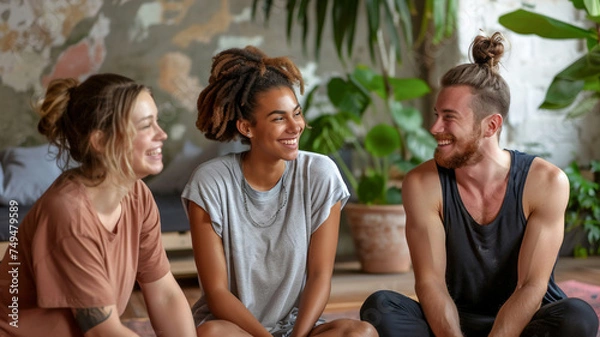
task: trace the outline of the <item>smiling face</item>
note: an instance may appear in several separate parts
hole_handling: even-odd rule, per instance
[[[167,139],[167,135],[158,124],[157,115],[158,111],[154,100],[148,91],[143,90],[138,96],[134,104],[133,110],[131,111],[130,118],[136,132],[133,141],[133,155],[132,164],[133,170],[137,177],[140,178],[160,173],[163,168],[162,155],[162,149],[163,141]]]
[[[482,137],[480,122],[476,121],[474,112],[471,108],[471,100],[473,96],[468,86],[450,86],[442,89],[439,94],[434,109],[436,112],[436,119],[430,130],[438,143],[437,147],[434,154],[434,158],[439,165],[446,168],[455,169],[467,165],[476,163],[481,160],[482,156],[478,151]]]
[[[269,90],[258,95],[256,101],[257,103],[254,112],[254,124],[244,121],[245,125],[240,126],[240,132],[247,135],[250,132],[251,151],[256,154],[260,153],[265,159],[278,160],[293,160],[297,157],[299,148],[299,139],[305,127],[305,122],[300,105],[293,91],[287,87],[278,87]]]

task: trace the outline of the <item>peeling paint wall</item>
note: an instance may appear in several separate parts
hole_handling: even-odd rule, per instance
[[[201,146],[208,141],[194,128],[196,98],[208,79],[212,55],[223,49],[254,44],[271,56],[290,55],[302,70],[309,86],[316,84],[324,68],[333,71],[341,67],[334,58],[325,58],[318,66],[312,58],[303,56],[300,43],[288,44],[280,28],[285,26],[283,11],[274,13],[267,27],[260,16],[255,23],[251,19],[251,2],[246,0],[131,0],[111,1],[89,0],[67,1],[19,0],[0,3],[0,100],[4,103],[0,117],[0,149],[11,146],[31,145],[45,142],[36,130],[37,117],[30,107],[32,101],[42,96],[47,85],[53,78],[72,77],[83,80],[94,72],[117,72],[152,87],[163,123],[170,136],[166,151],[167,160],[180,150],[184,140],[188,139]],[[334,53],[325,47],[324,53]]]

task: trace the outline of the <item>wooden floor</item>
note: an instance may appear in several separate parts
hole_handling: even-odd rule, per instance
[[[394,274],[369,274],[361,273],[359,263],[354,261],[336,263],[332,284],[332,290],[329,303],[326,309],[327,312],[332,312],[351,309],[360,307],[365,298],[374,291],[381,289],[389,289],[398,291],[410,296],[414,294],[414,279],[412,273]],[[592,284],[600,285],[600,257],[592,257],[585,259],[577,259],[565,257],[561,257],[556,265],[555,277],[557,281],[575,280]],[[136,289],[133,293],[122,319],[139,318],[147,317],[147,313],[141,292]],[[199,297],[201,293],[198,286],[198,280],[194,277],[183,277],[178,280],[190,304],[194,303]]]

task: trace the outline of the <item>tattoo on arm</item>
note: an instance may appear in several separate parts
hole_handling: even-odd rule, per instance
[[[75,309],[75,319],[84,334],[91,329],[108,319],[112,312],[111,308],[107,313],[105,308],[101,307],[99,308],[87,308]]]

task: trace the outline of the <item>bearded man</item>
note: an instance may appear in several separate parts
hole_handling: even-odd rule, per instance
[[[517,151],[499,148],[499,136],[510,106],[510,92],[507,84],[498,72],[499,61],[504,51],[504,38],[499,32],[490,37],[477,36],[470,47],[474,62],[455,66],[443,76],[435,107],[435,120],[431,130],[438,143],[433,160],[427,161],[410,172],[403,182],[403,199],[407,217],[406,232],[414,269],[417,301],[396,292],[384,290],[372,294],[361,307],[361,318],[374,325],[382,337],[395,336],[597,336],[598,319],[590,305],[580,299],[568,298],[555,282],[553,272],[564,233],[564,214],[569,198],[569,182],[563,171],[546,160]]]

